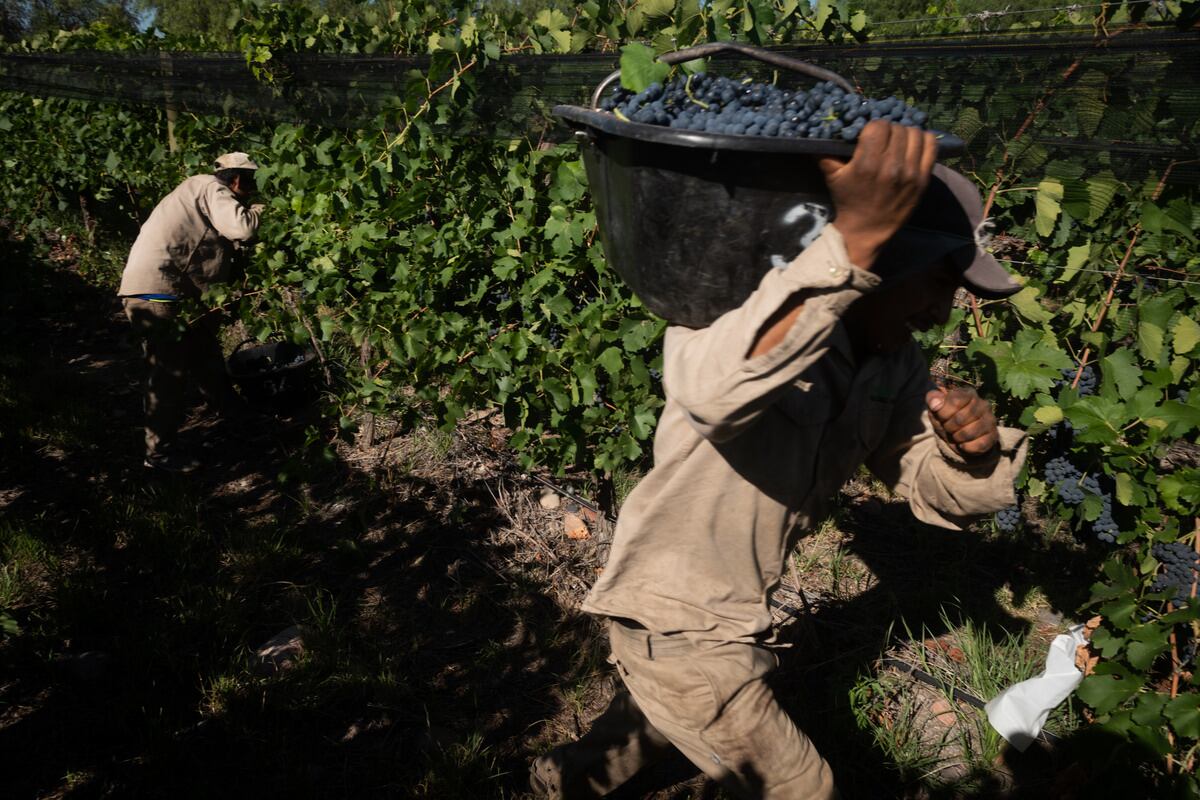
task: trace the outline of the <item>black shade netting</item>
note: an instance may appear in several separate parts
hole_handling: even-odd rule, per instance
[[[967,166],[1003,143],[1013,143],[1012,159],[1043,164],[1092,152],[1124,180],[1169,169],[1170,184],[1200,184],[1200,163],[1185,163],[1200,157],[1200,38],[1195,33],[1163,29],[1129,30],[1099,38],[1090,30],[1064,33],[987,35],[880,42],[853,46],[817,45],[774,49],[838,72],[872,98],[895,94],[930,112],[932,126],[957,133],[968,141]],[[386,109],[421,100],[454,70],[430,71],[430,57],[299,54],[276,54],[267,66],[271,80],[254,75],[241,54],[71,52],[0,54],[0,90],[104,102],[169,107],[182,113],[233,116],[252,123],[293,122],[344,128],[375,127]],[[444,135],[561,140],[570,132],[549,114],[555,104],[586,105],[595,86],[619,64],[616,54],[509,56],[463,73],[464,87],[454,94],[455,113],[431,119]],[[721,55],[710,60],[711,73],[776,81],[789,87],[811,85],[812,78],[779,72],[750,58]]]

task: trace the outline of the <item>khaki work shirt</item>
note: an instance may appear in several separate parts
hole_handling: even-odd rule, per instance
[[[187,179],[160,201],[142,228],[129,254],[118,293],[122,296],[141,294],[171,294],[182,297],[197,297],[208,285],[228,280],[233,243],[246,243],[253,239],[259,226],[259,213],[240,202],[230,189],[222,184],[212,175],[198,175]]]
[[[654,467],[623,503],[608,564],[582,606],[589,613],[635,620],[656,634],[680,633],[696,642],[761,641],[772,624],[767,599],[779,581],[795,538],[821,520],[828,501],[864,462],[888,487],[906,499],[918,520],[956,530],[969,519],[1015,503],[1013,483],[1027,449],[1024,432],[1002,427],[994,455],[969,466],[933,433],[924,396],[933,386],[924,357],[914,340],[893,355],[872,357],[857,365],[841,317],[852,301],[878,286],[879,277],[850,263],[839,231],[827,225],[819,238],[786,268],[769,272],[748,300],[704,329],[668,328],[664,343],[664,384],[666,399],[654,442]],[[804,307],[781,343],[761,356],[747,358],[758,332],[791,295],[806,291]]]

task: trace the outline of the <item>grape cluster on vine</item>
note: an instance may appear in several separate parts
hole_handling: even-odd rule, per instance
[[[1091,523],[1092,531],[1099,541],[1109,544],[1115,544],[1120,530],[1112,516],[1112,499],[1107,493],[1100,493],[1103,506],[1100,516]]]
[[[768,83],[700,75],[676,76],[665,84],[655,83],[635,95],[618,84],[599,106],[629,121],[694,131],[730,135],[825,139],[839,138],[853,143],[870,120],[881,119],[912,127],[926,128],[927,113],[911,107],[896,97],[873,99],[845,90],[829,81],[819,83],[811,89],[790,91]]]
[[[1103,504],[1098,518],[1090,523],[1091,530],[1098,540],[1107,544],[1115,543],[1120,530],[1112,515],[1112,496],[1102,486],[1098,478],[1093,475],[1085,476],[1066,456],[1059,456],[1047,462],[1044,469],[1045,481],[1054,488],[1060,500],[1070,506],[1078,506],[1090,495],[1098,496]]]
[[[1004,532],[1015,532],[1020,525],[1021,521],[1021,513],[1018,505],[1014,504],[1003,509],[996,513],[995,517],[997,528]]]
[[[1173,592],[1172,601],[1179,608],[1190,605],[1192,588],[1200,571],[1200,557],[1195,550],[1182,542],[1153,544],[1151,551],[1153,556],[1162,564],[1163,568],[1151,586],[1151,592]]]
[[[1080,397],[1094,394],[1098,384],[1098,378],[1092,366],[1084,366],[1076,389]],[[1061,369],[1062,379],[1054,382],[1055,389],[1070,387],[1079,371],[1077,367]]]
[[[1049,461],[1045,466],[1044,471],[1046,482],[1056,488],[1058,495],[1063,502],[1073,506],[1083,502],[1085,495],[1079,484],[1082,477],[1081,471],[1077,468],[1065,457],[1060,456]]]

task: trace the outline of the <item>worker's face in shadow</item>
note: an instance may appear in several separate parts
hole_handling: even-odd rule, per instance
[[[233,194],[240,200],[245,202],[253,199],[257,192],[257,185],[255,179],[252,174],[242,174],[236,175],[230,183],[229,187]]]
[[[960,285],[961,270],[948,258],[924,269],[915,270],[893,279],[886,278],[877,290],[856,300],[846,312],[844,320],[856,353],[861,357],[894,353],[909,341],[913,331],[924,331],[948,321],[955,294]],[[886,274],[886,267],[880,274]]]

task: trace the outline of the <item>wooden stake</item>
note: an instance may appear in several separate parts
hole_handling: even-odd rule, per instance
[[[360,364],[364,372],[365,377],[369,380],[373,378],[370,367],[370,361],[372,350],[369,337],[365,336],[360,351]],[[367,412],[366,419],[363,431],[363,438],[367,447],[373,446],[375,429],[375,415],[371,412]]]

